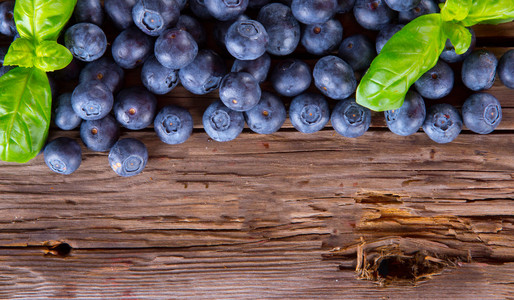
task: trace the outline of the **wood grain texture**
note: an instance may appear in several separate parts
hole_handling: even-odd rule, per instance
[[[117,177],[107,164],[107,153],[96,153],[83,148],[83,163],[74,174],[67,176],[54,175],[46,166],[41,155],[27,164],[0,163],[0,299],[177,299],[303,299],[439,299],[507,299],[514,293],[514,96],[498,79],[490,92],[502,102],[503,122],[492,135],[478,135],[466,130],[451,144],[435,144],[421,131],[409,137],[399,137],[387,131],[382,113],[374,113],[370,131],[355,140],[336,135],[330,125],[316,134],[296,133],[288,119],[279,133],[263,136],[245,130],[235,141],[224,143],[213,142],[202,130],[201,117],[206,107],[217,98],[216,93],[195,97],[180,86],[159,99],[159,106],[178,103],[191,111],[195,125],[193,136],[184,144],[172,146],[161,143],[151,128],[136,132],[123,131],[122,136],[138,138],[148,146],[150,159],[144,173],[131,178]],[[374,282],[358,280],[355,271],[361,248],[365,248],[368,258],[382,246],[398,244],[406,251],[426,250],[444,256],[466,257],[439,275],[413,286],[408,284],[380,287]],[[498,57],[514,46],[514,22],[497,26],[476,25],[477,45],[492,50]],[[459,107],[471,93],[460,82],[460,64],[455,64],[456,87],[448,97],[427,104],[447,102]],[[347,36],[361,31],[350,14],[341,18]],[[68,257],[58,257],[52,246],[67,242],[73,249]],[[125,84],[129,86],[141,84],[137,69],[127,73]],[[67,136],[79,139],[78,131],[63,132],[53,129],[49,137]],[[59,92],[71,91],[77,82],[59,82]],[[299,54],[312,67],[317,62],[300,47]],[[263,89],[272,91],[270,83],[263,83]],[[377,36],[375,32],[363,31],[369,37]],[[0,44],[5,46],[7,39],[1,37]],[[116,35],[108,32],[109,42]],[[284,98],[286,106],[292,99]]]

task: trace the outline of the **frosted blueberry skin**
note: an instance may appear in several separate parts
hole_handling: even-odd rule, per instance
[[[496,69],[498,64],[498,60],[492,52],[483,49],[472,52],[463,62],[461,76],[462,74],[462,80],[465,86],[474,91],[478,91],[491,88],[494,83],[496,74]]]
[[[510,50],[505,53],[504,53],[499,62],[497,69],[498,75],[500,79],[504,85],[511,89],[514,89],[514,50]]]
[[[180,15],[178,22],[175,27],[181,30],[187,31],[194,39],[199,46],[204,45],[207,39],[205,30],[203,26],[199,21],[192,17],[187,15]]]
[[[500,103],[495,97],[487,93],[478,93],[470,96],[464,103],[462,107],[462,116],[464,124],[467,128],[476,133],[483,134],[488,134],[495,130],[502,120],[502,111]]]
[[[143,64],[146,59],[151,55],[154,45],[153,39],[149,36],[140,31],[137,27],[130,27],[120,33],[115,39],[111,48],[114,61],[121,67],[125,69],[133,69]]]
[[[15,36],[17,33],[14,17],[14,11],[15,1],[5,1],[1,3],[0,4],[0,33],[9,36]]]
[[[423,129],[430,139],[438,143],[448,143],[452,141],[460,134],[463,123],[460,115],[456,108],[449,104],[435,104],[428,108],[425,120],[423,124]]]
[[[303,94],[296,96],[292,101],[289,108],[289,116],[292,124],[297,130],[303,133],[313,133],[322,129],[328,122],[330,115],[329,107],[325,97],[319,94],[309,93],[303,93]]]
[[[266,49],[268,53],[279,56],[287,55],[293,53],[300,41],[301,33],[300,25],[293,15],[289,6],[278,3],[272,3],[263,7],[259,12],[257,19],[264,27],[269,37],[269,42]]]
[[[228,52],[237,59],[244,60],[253,60],[258,58],[264,54],[268,45],[269,37],[263,25],[256,21],[252,20],[241,20],[233,23],[228,30],[225,39],[225,45]]]
[[[162,108],[158,113],[154,121],[154,129],[160,140],[167,144],[179,144],[183,143],[191,136],[193,129],[193,120],[191,114],[184,108],[172,105],[169,105]]]
[[[392,22],[396,17],[397,13],[389,8],[384,0],[356,0],[356,2],[353,9],[353,13],[357,21],[360,25],[366,29],[373,30],[380,30],[386,25]]]
[[[426,116],[426,107],[423,98],[417,93],[413,91],[409,91],[407,94],[401,107],[397,109],[384,112],[386,123],[391,132],[403,136],[407,136],[416,133],[423,124]]]
[[[414,84],[415,87],[419,94],[425,98],[432,99],[438,99],[442,98],[446,96],[450,93],[453,88],[454,84],[454,73],[451,67],[445,62],[440,60],[436,65],[421,76]]]
[[[331,52],[337,48],[340,44],[342,40],[343,34],[343,28],[341,24],[338,20],[332,19],[324,23],[308,25],[305,26],[302,32],[301,42],[309,54],[310,53],[316,55],[325,55]]]
[[[291,97],[296,96],[305,91],[310,86],[312,79],[311,71],[308,65],[300,59],[286,59],[278,63],[272,71],[270,76],[270,80],[274,89],[281,95]]]
[[[265,81],[267,77],[271,64],[271,60],[270,56],[265,52],[262,56],[254,60],[235,60],[232,66],[231,72],[245,72],[249,73],[260,83]]]
[[[228,108],[219,100],[212,103],[204,112],[202,120],[205,132],[214,140],[220,142],[225,142],[233,140],[241,133],[244,127],[244,116],[242,112],[237,112]]]
[[[185,88],[193,94],[201,95],[206,94],[218,88],[221,81],[226,72],[226,68],[225,61],[217,54],[211,50],[202,49],[191,64],[179,70],[179,78],[182,85]]]
[[[148,35],[154,36],[158,36],[168,28],[176,25],[179,19],[180,13],[180,9],[176,1],[158,0],[138,0],[132,10],[132,15],[135,25],[143,32]]]
[[[103,22],[104,14],[101,4],[100,0],[78,0],[75,7],[74,14],[75,19],[79,23],[83,22],[92,23],[96,25],[101,26]]]
[[[108,86],[113,93],[117,92],[121,88],[123,84],[124,77],[124,73],[123,69],[119,66],[110,58],[106,57],[103,57],[93,62],[88,63],[80,73],[79,82],[82,83],[93,80],[98,80]]]
[[[208,11],[210,15],[217,19],[217,20],[224,21],[232,20],[236,19],[239,15],[243,14],[248,6],[249,0],[204,0],[204,4]]]
[[[99,59],[105,52],[107,48],[107,40],[105,34],[101,28],[94,24],[90,23],[79,23],[72,26],[66,30],[64,37],[65,44],[75,58],[83,61],[90,62]]]
[[[65,175],[68,175],[76,171],[79,167],[81,163],[82,159],[82,153],[80,145],[73,139],[66,137],[60,137],[48,143],[43,150],[44,160],[47,165],[53,172]]]
[[[367,69],[370,65],[373,60],[376,56],[375,46],[366,36],[359,34],[353,35],[344,39],[341,44],[338,51],[338,56],[350,65],[354,71],[361,71]]]
[[[120,91],[116,97],[113,110],[117,121],[124,127],[133,130],[137,130],[144,129],[152,123],[155,116],[157,104],[157,100],[154,95],[142,87],[132,87]]]
[[[413,9],[419,4],[421,0],[385,0],[386,3],[388,7],[396,11],[407,11]]]
[[[341,14],[346,13],[352,11],[355,4],[355,0],[338,0],[337,3],[336,13]]]
[[[78,116],[85,120],[97,120],[106,116],[112,109],[114,100],[112,92],[105,84],[97,80],[93,80],[79,84],[73,91],[71,99],[72,108]]]
[[[155,94],[160,95],[166,94],[172,90],[178,85],[179,81],[178,70],[167,68],[161,65],[154,56],[152,56],[146,60],[142,68],[141,73],[141,80],[144,86],[151,92]]]
[[[313,24],[324,23],[333,17],[336,12],[338,4],[336,0],[293,0],[291,4],[291,9],[294,16],[298,21],[304,24]]]
[[[244,115],[246,122],[251,130],[260,134],[270,134],[279,130],[285,121],[287,116],[287,112],[283,103],[277,96],[263,90],[259,103],[251,109],[244,112]]]
[[[104,0],[104,5],[105,11],[113,22],[116,27],[121,30],[124,30],[135,24],[133,23],[132,10],[137,1],[138,0]]]
[[[345,137],[354,138],[361,136],[369,129],[371,121],[371,111],[368,109],[356,103],[355,98],[350,98],[338,102],[331,114],[331,122],[334,129],[337,133]]]
[[[468,29],[472,36],[472,38],[470,46],[466,52],[462,54],[456,54],[454,46],[451,43],[450,39],[447,39],[444,50],[443,51],[440,56],[441,59],[448,63],[453,63],[461,61],[471,54],[475,47],[476,43],[476,36],[474,31],[470,26]]]
[[[54,122],[57,127],[63,130],[72,130],[76,128],[80,125],[82,121],[81,117],[76,114],[72,107],[71,103],[71,99],[72,93],[66,93],[59,96],[57,100],[57,104],[55,108],[53,118],[54,116]]]
[[[261,90],[258,82],[251,74],[244,72],[231,72],[226,75],[221,82],[219,90],[219,96],[222,102],[229,108],[236,111],[246,111],[254,107],[259,101],[261,97]]]
[[[167,30],[156,39],[154,50],[155,56],[159,62],[159,63],[168,68],[175,69],[180,69],[185,67],[191,63],[194,60],[198,53],[198,45],[192,36],[186,31],[175,28]]]
[[[213,17],[212,16],[205,5],[204,0],[189,0],[190,8],[194,15],[201,19],[210,19]]]
[[[139,140],[132,138],[125,138],[117,141],[111,149],[108,156],[108,160],[111,167],[115,173],[121,176],[126,177],[137,175],[143,171],[148,161],[148,152],[146,146]]]
[[[226,50],[225,41],[226,36],[229,29],[231,25],[238,21],[249,20],[251,19],[246,15],[242,14],[237,17],[238,18],[234,20],[224,21],[217,21],[215,24],[214,29],[213,31],[216,42],[222,49]]]
[[[440,11],[440,10],[437,4],[432,0],[421,0],[421,2],[413,8],[409,10],[400,12],[398,18],[399,18],[399,22],[403,24],[406,24],[420,16],[428,14],[437,13]]]
[[[334,56],[327,56],[320,59],[316,64],[313,71],[313,75],[315,86],[326,96],[333,99],[340,100],[348,98],[352,94],[354,93],[357,86],[357,82],[355,78],[354,73],[350,65],[338,57]]]
[[[379,54],[384,46],[393,35],[399,31],[405,26],[401,24],[388,24],[390,25],[386,25],[383,29],[381,29],[377,36],[375,46],[377,54]]]
[[[119,125],[112,115],[108,115],[103,118],[99,120],[84,120],[81,125],[80,130],[80,136],[83,142],[90,150],[102,152],[108,151],[116,142],[119,138],[120,134],[120,130]]]

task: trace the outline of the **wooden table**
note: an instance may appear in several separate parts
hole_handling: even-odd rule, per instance
[[[201,127],[201,116],[205,107],[218,95],[194,96],[180,87],[159,98],[159,105],[179,104],[189,108],[195,119],[194,135],[185,143],[177,146],[164,145],[155,135],[152,128],[136,132],[123,131],[122,137],[138,137],[148,146],[150,159],[144,173],[131,178],[117,177],[107,164],[107,153],[95,153],[83,147],[83,163],[71,176],[56,175],[47,168],[41,155],[26,164],[0,163],[0,298],[96,298],[100,299],[215,298],[292,298],[354,299],[359,298],[410,299],[465,298],[484,299],[513,297],[514,287],[514,93],[497,81],[490,91],[503,105],[503,122],[493,134],[479,135],[466,130],[451,144],[435,144],[421,131],[409,137],[396,136],[386,129],[382,114],[374,113],[371,130],[357,139],[342,138],[329,126],[315,134],[299,134],[288,120],[280,132],[267,136],[255,134],[246,129],[234,142],[220,143],[210,140]],[[499,56],[514,45],[514,24],[496,26],[476,26],[477,47],[486,47]],[[461,84],[458,63],[455,67],[457,85],[451,95],[440,101],[460,106],[470,93]],[[53,129],[50,137],[67,136],[79,139],[79,131],[64,132]],[[140,85],[137,70],[127,76],[126,85]],[[344,17],[345,37],[352,32],[353,21]],[[62,83],[61,91],[72,90],[73,83]],[[262,88],[271,90],[269,83]]]

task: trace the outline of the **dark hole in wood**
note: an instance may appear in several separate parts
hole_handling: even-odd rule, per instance
[[[52,246],[49,247],[49,251],[48,253],[56,256],[64,258],[69,256],[73,248],[67,243],[63,242],[56,245]]]
[[[401,260],[396,257],[391,257],[382,260],[377,268],[378,276],[384,278],[390,277],[391,278],[401,279],[408,280],[416,278],[413,273],[413,262],[411,259],[405,260]]]

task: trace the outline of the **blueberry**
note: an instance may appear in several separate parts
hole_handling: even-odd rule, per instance
[[[311,71],[308,65],[304,62],[298,59],[285,59],[287,60],[280,61],[271,72],[270,80],[274,89],[281,95],[290,97],[298,95],[306,90],[310,85],[312,80],[311,75]]]
[[[90,23],[78,23],[67,29],[64,38],[66,46],[74,56],[80,60],[89,62],[100,58],[105,52],[107,48],[107,40],[105,35],[101,28],[94,24]]]
[[[187,15],[180,15],[178,22],[176,25],[176,28],[187,31],[194,39],[198,45],[204,45],[206,42],[206,34],[205,30],[203,26],[199,21],[192,17]]]
[[[1,33],[8,36],[14,36],[17,34],[15,22],[14,17],[14,11],[15,1],[5,1],[1,3],[0,4],[0,33]]]
[[[161,95],[166,94],[172,90],[178,85],[179,79],[178,70],[167,68],[161,65],[154,56],[152,56],[146,60],[141,71],[141,80],[144,86],[151,92],[155,94]]]
[[[376,41],[376,52],[379,54],[384,46],[393,35],[399,31],[405,26],[401,24],[390,24],[385,26],[384,27],[384,28],[380,30],[380,31],[377,36]]]
[[[401,11],[399,14],[399,22],[402,23],[406,24],[420,16],[428,14],[437,13],[439,12],[439,8],[437,4],[432,0],[421,0],[421,2],[413,8],[409,10],[405,11]]]
[[[491,132],[500,124],[502,117],[502,110],[499,102],[493,95],[486,93],[478,93],[470,96],[464,103],[462,107],[462,116],[464,124],[467,128],[476,133],[483,134],[487,134]]]
[[[409,91],[407,94],[401,107],[397,109],[386,111],[384,112],[386,123],[390,131],[398,135],[405,136],[411,135],[418,131],[423,124],[426,116],[426,110],[423,98],[417,93],[413,91]]]
[[[338,5],[337,0],[293,0],[291,5],[291,9],[294,16],[298,21],[304,24],[315,24],[324,23],[333,17],[336,11]]]
[[[414,8],[419,4],[421,0],[385,0],[386,3],[388,7],[394,10],[399,11],[406,11],[410,10]]]
[[[194,60],[198,52],[198,45],[192,36],[186,31],[175,28],[166,31],[160,36],[155,43],[155,49],[154,47],[155,56],[160,63],[167,68],[176,69],[180,69],[187,66],[189,64]]]
[[[454,73],[450,66],[444,62],[440,60],[436,65],[421,76],[414,84],[415,88],[424,98],[433,99],[439,99],[446,96],[450,93],[453,88],[454,84]]]
[[[345,137],[354,138],[361,136],[369,129],[371,121],[371,112],[369,109],[357,104],[354,98],[350,98],[337,103],[331,115],[331,122],[333,127],[337,133]]]
[[[279,130],[285,121],[287,113],[284,105],[280,98],[268,92],[262,91],[261,98],[256,106],[249,110],[244,112],[244,115],[246,122],[251,130],[260,134],[270,134]]]
[[[133,87],[122,90],[116,97],[113,110],[117,121],[123,126],[131,130],[137,130],[144,129],[152,123],[156,112],[157,102],[155,96],[142,87]]]
[[[179,10],[183,10],[187,4],[188,2],[188,0],[175,0],[176,3],[179,9]]]
[[[316,64],[313,71],[313,75],[315,86],[326,96],[333,99],[339,100],[347,98],[354,93],[357,86],[357,82],[352,69],[345,61],[335,56],[327,56],[320,59]]]
[[[264,82],[268,74],[271,62],[270,56],[266,52],[262,56],[254,60],[235,60],[232,66],[231,72],[246,72],[251,74],[259,83]]]
[[[229,28],[225,38],[225,46],[230,54],[237,59],[244,60],[254,60],[261,56],[265,53],[269,39],[268,35],[263,25],[256,21],[252,20],[241,20],[233,23]]]
[[[279,3],[272,3],[261,8],[257,19],[264,27],[269,37],[269,41],[266,50],[271,54],[281,56],[291,54],[297,48],[301,35],[300,26],[298,22],[294,17],[289,7]]]
[[[343,34],[343,28],[341,24],[338,20],[332,19],[324,23],[308,25],[304,26],[301,42],[309,54],[310,53],[316,55],[325,55],[331,52],[337,48],[340,44],[342,40]]]
[[[100,81],[96,80],[92,80],[79,84],[74,90],[72,94],[71,101],[72,107],[76,114],[85,120],[97,120],[106,116],[112,108],[113,104],[113,95],[109,87]]]
[[[389,8],[384,0],[356,0],[353,12],[357,22],[363,27],[370,30],[378,30],[382,29],[384,25],[391,23],[396,16],[397,13]]]
[[[339,48],[338,52],[338,56],[340,57],[350,65],[354,71],[359,71],[367,69],[370,65],[373,60],[376,56],[375,46],[373,44],[366,36],[359,34],[353,35],[344,39]]]
[[[48,143],[45,147],[43,152],[44,156],[44,160],[47,165],[53,172],[65,175],[68,175],[76,171],[79,167],[81,163],[82,159],[82,153],[80,145],[73,139],[66,137],[60,137]]]
[[[204,50],[200,50],[194,61],[187,66],[179,70],[179,78],[183,87],[192,93],[199,95],[206,94],[218,88],[223,77],[226,73],[226,68],[224,60],[212,50]]]
[[[346,13],[352,11],[355,4],[355,0],[337,0],[338,4],[336,9],[336,13],[340,13],[341,14]]]
[[[72,130],[79,126],[82,121],[81,117],[76,114],[73,109],[71,103],[71,99],[72,93],[66,93],[59,96],[57,100],[57,104],[54,111],[54,122],[56,126],[63,130]]]
[[[210,14],[212,16],[218,20],[223,21],[234,20],[240,15],[244,13],[248,5],[249,0],[204,0],[205,7],[206,7]]]
[[[180,13],[180,9],[175,1],[161,0],[138,0],[132,11],[132,15],[134,22],[138,28],[146,34],[153,36],[158,36],[168,28],[176,25],[179,19]]]
[[[84,120],[81,125],[80,131],[80,135],[83,142],[89,150],[104,152],[110,150],[119,138],[120,134],[120,130],[119,125],[116,121],[113,116],[108,115],[103,118],[98,120]]]
[[[215,141],[222,142],[230,141],[236,138],[242,131],[244,127],[244,117],[243,113],[232,110],[227,107],[219,100],[212,103],[206,110],[203,115],[202,121],[203,123],[204,129],[209,136]]]
[[[231,25],[238,21],[249,20],[251,19],[245,15],[243,14],[238,16],[236,20],[222,21],[217,21],[214,27],[214,31],[213,31],[215,39],[218,45],[222,48],[226,50],[225,43],[225,39],[228,31]]]
[[[172,105],[169,105],[162,108],[157,115],[154,121],[154,129],[160,140],[167,144],[180,144],[186,141],[191,136],[193,128],[193,120],[191,114],[184,108]]]
[[[135,24],[133,23],[132,10],[137,1],[138,0],[104,0],[104,7],[106,12],[109,16],[117,28],[124,30]]]
[[[463,60],[468,56],[469,56],[474,49],[476,44],[476,36],[474,31],[470,26],[468,29],[470,32],[472,36],[471,44],[467,51],[464,53],[460,55],[456,54],[455,49],[450,40],[451,39],[447,39],[444,50],[443,51],[439,57],[448,63],[453,63],[458,62]]]
[[[510,50],[505,53],[504,53],[499,62],[497,69],[499,78],[505,86],[511,89],[514,89],[514,50]]]
[[[461,76],[462,74],[462,80],[465,86],[474,91],[478,91],[491,88],[495,80],[496,70],[498,63],[498,61],[492,52],[485,50],[476,50],[463,61]]]
[[[248,4],[248,8],[252,8],[253,9],[257,8],[261,8],[269,3],[272,0],[250,0]]]
[[[75,7],[74,14],[75,18],[78,23],[84,22],[88,23],[92,23],[96,25],[101,26],[103,22],[104,13],[101,4],[101,0],[78,0]]]
[[[291,102],[289,110],[289,115],[292,125],[299,131],[303,133],[313,133],[319,131],[327,124],[330,115],[328,103],[322,95],[311,93],[304,93],[297,96]]]
[[[109,163],[114,172],[120,176],[127,177],[136,175],[142,172],[146,165],[148,160],[148,152],[146,146],[139,140],[132,138],[125,138],[117,141],[111,149],[108,156]]]
[[[429,137],[429,138],[438,143],[448,143],[454,140],[459,134],[462,128],[462,120],[458,111],[451,104],[436,104],[428,108],[425,120],[423,124],[423,130]]]
[[[81,71],[79,79],[79,83],[84,83],[93,80],[98,80],[102,82],[109,87],[109,88],[113,93],[118,91],[122,87],[124,78],[124,73],[123,69],[116,64],[111,58],[103,57],[95,61],[88,63],[85,68]]]
[[[193,14],[199,18],[204,19],[208,19],[212,18],[212,17],[209,11],[205,5],[204,0],[191,0],[189,1],[191,12],[192,10]]]
[[[219,96],[223,103],[229,108],[236,111],[246,111],[254,107],[259,102],[261,95],[261,90],[258,82],[251,74],[244,72],[231,72],[226,75],[221,82],[219,90]]]
[[[125,69],[133,69],[143,64],[146,59],[150,56],[154,45],[152,38],[145,34],[135,27],[130,27],[120,33],[115,39],[112,45],[112,55],[115,62],[121,67]]]

